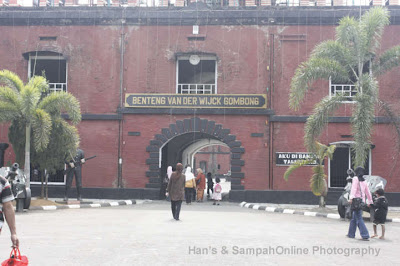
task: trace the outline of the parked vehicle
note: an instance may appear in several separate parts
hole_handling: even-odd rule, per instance
[[[16,208],[17,212],[22,211],[29,208],[31,201],[31,192],[30,188],[26,187],[26,180],[25,176],[23,172],[19,167],[18,163],[14,163],[11,167],[0,167],[0,175],[4,176],[8,181],[10,183],[12,192],[16,201]]]
[[[341,218],[351,218],[351,213],[352,212],[348,211],[348,215],[346,215],[346,208],[350,208],[349,203],[350,192],[352,183],[352,179],[355,175],[353,170],[348,168],[347,172],[348,176],[346,180],[347,182],[343,192],[338,201],[338,212]],[[387,182],[387,180],[379,176],[364,175],[364,178],[366,181],[373,198],[374,200],[374,192],[379,188],[385,189]],[[372,218],[373,216],[373,209],[371,209],[367,206],[362,210],[370,213]]]

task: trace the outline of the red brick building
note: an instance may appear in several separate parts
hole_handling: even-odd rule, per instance
[[[306,151],[303,143],[304,123],[316,103],[330,92],[330,83],[318,82],[306,97],[306,102],[298,113],[288,108],[288,98],[290,83],[297,66],[307,59],[315,45],[324,40],[333,39],[338,21],[345,16],[359,16],[359,7],[292,7],[225,8],[211,9],[200,3],[182,7],[148,8],[122,8],[80,7],[44,9],[14,8],[3,8],[0,13],[0,31],[2,38],[0,53],[0,67],[16,72],[26,81],[33,73],[39,74],[45,69],[53,90],[62,89],[72,93],[80,101],[83,118],[78,127],[86,157],[97,155],[95,159],[86,163],[83,170],[84,196],[89,197],[141,198],[158,198],[161,177],[166,171],[167,166],[181,162],[192,165],[196,154],[196,167],[211,158],[201,154],[206,147],[218,145],[230,156],[221,165],[231,173],[231,200],[262,201],[317,202],[309,188],[310,168],[301,169],[294,173],[289,182],[284,181],[283,174],[287,168],[277,157],[304,155]],[[349,166],[349,148],[352,140],[349,123],[351,104],[346,104],[335,115],[320,140],[325,144],[337,143],[339,148],[334,162],[325,162],[330,190],[327,202],[336,202],[345,178],[343,174]],[[374,147],[371,151],[368,166],[371,174],[388,178],[387,192],[398,201],[400,188],[398,156],[394,149],[394,131],[378,111],[372,138]],[[380,97],[400,107],[399,67],[380,78]],[[391,24],[384,32],[382,50],[400,44],[400,9],[390,6]],[[53,183],[50,193],[62,195],[63,178]],[[7,142],[7,125],[0,125],[0,142]],[[13,160],[12,148],[5,153],[5,162]]]

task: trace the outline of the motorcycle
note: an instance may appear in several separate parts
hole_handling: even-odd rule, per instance
[[[0,175],[4,176],[8,181],[10,183],[12,192],[16,201],[16,211],[19,212],[24,210],[22,209],[29,209],[31,201],[31,192],[30,188],[26,187],[26,178],[23,172],[19,167],[18,163],[14,163],[11,167],[0,167]]]
[[[338,212],[341,218],[351,219],[352,213],[350,209],[351,207],[349,203],[350,192],[351,190],[352,180],[355,175],[354,171],[352,169],[348,169],[347,172],[348,176],[346,179],[347,183],[345,187],[343,192],[338,201]],[[379,176],[364,175],[363,176],[367,183],[369,189],[372,195],[373,200],[375,200],[374,192],[380,188],[385,189],[387,182],[387,180]],[[367,206],[363,207],[363,211],[370,213],[372,219],[374,215],[374,209]]]

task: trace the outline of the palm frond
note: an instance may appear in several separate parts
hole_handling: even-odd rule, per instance
[[[42,100],[38,106],[42,108],[51,114],[60,115],[64,110],[68,114],[73,123],[76,124],[80,122],[81,120],[80,104],[78,100],[71,94],[66,92],[59,92],[55,93],[51,93],[44,98]]]
[[[50,140],[50,135],[52,127],[52,121],[50,116],[48,113],[41,109],[36,109],[35,112],[34,117],[32,120],[33,139],[34,145],[36,151],[43,151],[47,146]]]
[[[21,91],[24,86],[23,82],[22,81],[17,74],[8,70],[1,70],[0,73],[0,83],[2,83],[9,87],[18,92]]]
[[[296,70],[295,75],[292,80],[291,85],[289,99],[289,105],[291,109],[298,110],[311,83],[319,79],[329,80],[330,77],[338,81],[346,81],[349,79],[348,72],[345,67],[341,65],[338,61],[325,58],[312,58],[299,66]]]
[[[20,96],[21,94],[21,109],[23,114],[27,120],[27,122],[31,121],[33,115],[40,99],[41,94],[38,89],[31,86],[25,86],[21,91]]]
[[[323,195],[326,189],[326,184],[325,180],[326,176],[324,172],[324,168],[322,165],[318,165],[318,166],[313,167],[313,174],[310,180],[310,187],[312,191],[315,196],[319,196]]]
[[[21,100],[19,93],[18,93],[14,90],[8,87],[0,87],[0,102],[9,103],[16,106],[18,109],[21,105],[20,99]]]
[[[326,152],[326,154],[329,158],[330,159],[331,159],[332,161],[333,157],[336,147],[336,145],[332,145],[328,146],[328,148]]]
[[[48,92],[49,86],[49,85],[45,77],[41,76],[34,76],[29,80],[28,85],[34,88],[37,88],[41,93],[45,93]]]
[[[360,93],[355,96],[356,103],[355,103],[351,120],[353,134],[355,143],[352,148],[355,153],[355,157],[354,166],[363,166],[366,159],[367,158],[371,143],[371,133],[374,121],[375,115],[374,115],[376,99],[374,99],[370,96],[364,93]]]
[[[360,32],[362,32],[364,38],[363,43],[363,48],[366,53],[375,54],[375,51],[379,48],[385,26],[390,24],[389,17],[389,13],[387,9],[382,7],[374,7],[366,12],[361,18],[360,25]]]
[[[389,71],[395,67],[400,66],[400,46],[395,46],[386,51],[380,56],[379,60],[375,60],[374,63],[373,67],[372,72],[377,76],[381,75]]]
[[[314,109],[313,114],[308,117],[305,127],[305,133],[304,137],[305,145],[309,151],[315,152],[317,147],[315,146],[315,142],[325,127],[328,122],[329,117],[342,103],[345,98],[342,96],[336,96],[332,97],[326,96],[316,105]]]
[[[336,28],[336,39],[339,43],[345,47],[353,48],[357,42],[359,30],[359,24],[354,17],[352,17],[347,16],[340,19],[339,24]]]
[[[289,176],[297,169],[305,165],[310,164],[314,162],[314,160],[310,159],[306,159],[308,160],[299,160],[297,161],[286,170],[284,174],[284,178],[287,182],[288,180]]]
[[[312,52],[311,57],[320,58],[327,58],[332,60],[336,60],[344,66],[349,64],[352,60],[352,56],[349,49],[338,42],[334,40],[329,40],[323,42],[319,44],[314,48]]]

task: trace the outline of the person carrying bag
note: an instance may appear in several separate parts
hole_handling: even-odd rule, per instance
[[[362,208],[365,201],[365,197],[369,198],[368,199],[368,207],[373,202],[372,197],[367,184],[363,176],[365,172],[365,169],[361,167],[357,167],[355,171],[356,175],[353,179],[352,184],[349,203],[351,204],[352,218],[350,222],[349,227],[348,233],[346,236],[350,238],[355,238],[355,234],[358,226],[362,239],[360,240],[369,241],[370,236],[363,220],[362,213],[363,212]]]
[[[1,266],[25,266],[29,264],[28,258],[25,256],[21,256],[19,249],[14,247],[11,252],[10,254],[10,258],[9,258],[1,263]]]

